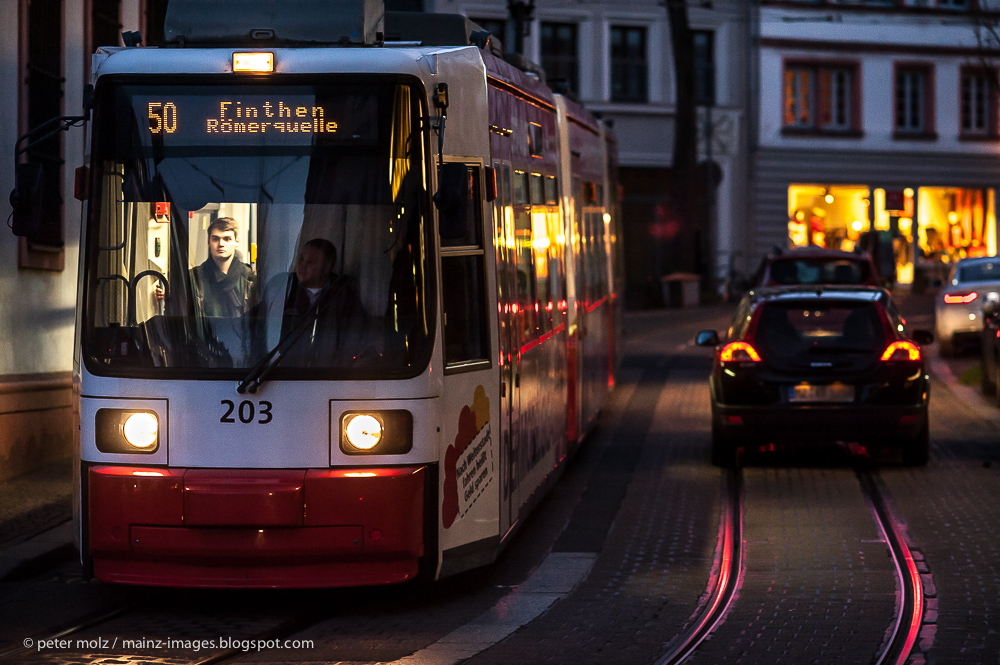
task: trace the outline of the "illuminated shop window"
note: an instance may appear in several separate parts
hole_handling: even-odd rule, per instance
[[[917,240],[919,251],[917,256],[919,261],[939,261],[950,263],[966,257],[993,256],[997,254],[996,239],[995,190],[991,188],[974,188],[920,187],[917,199]]]
[[[811,245],[853,252],[861,233],[869,230],[868,217],[869,188],[865,185],[793,184],[788,191],[788,229],[789,247],[801,247]]]

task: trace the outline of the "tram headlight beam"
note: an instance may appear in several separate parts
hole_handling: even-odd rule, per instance
[[[340,420],[340,450],[349,455],[382,455],[408,453],[412,448],[412,414],[405,410],[374,410],[370,411],[350,411],[343,414]]]

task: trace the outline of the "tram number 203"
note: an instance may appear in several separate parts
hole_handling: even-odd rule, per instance
[[[273,418],[272,411],[272,404],[268,401],[261,401],[256,404],[249,400],[243,400],[237,405],[231,400],[221,400],[221,405],[225,407],[225,412],[219,420],[223,423],[233,423],[237,422],[237,417],[240,423],[248,424],[255,421],[259,424],[267,424],[271,422]]]

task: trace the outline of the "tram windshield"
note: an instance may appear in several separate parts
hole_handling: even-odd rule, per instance
[[[191,375],[245,376],[264,363],[271,378],[395,378],[416,375],[429,360],[433,321],[432,259],[429,252],[424,142],[419,127],[423,107],[415,86],[396,78],[369,76],[364,81],[341,79],[283,85],[224,81],[102,79],[94,112],[93,186],[86,244],[83,350],[89,369],[98,374],[140,376]]]

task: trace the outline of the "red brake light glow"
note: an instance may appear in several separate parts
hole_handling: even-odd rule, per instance
[[[944,294],[943,299],[946,304],[965,304],[970,303],[977,299],[979,293],[975,292],[971,292],[966,294]]]
[[[719,360],[723,362],[737,362],[744,361],[761,362],[761,357],[753,346],[746,342],[740,341],[734,341],[725,345],[720,352]]]
[[[912,342],[906,341],[897,341],[890,344],[881,356],[882,361],[901,360],[918,361],[921,356],[919,347]]]

